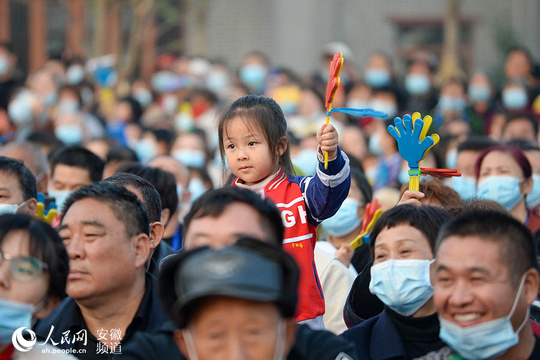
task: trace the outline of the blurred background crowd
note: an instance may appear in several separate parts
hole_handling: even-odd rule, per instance
[[[431,131],[441,134],[441,142],[421,165],[428,168],[458,168],[466,180],[474,178],[474,161],[465,166],[457,163],[458,145],[473,136],[486,141],[505,142],[517,139],[538,147],[538,124],[540,116],[540,69],[537,40],[525,45],[511,29],[511,23],[520,23],[515,14],[540,11],[540,5],[527,1],[513,2],[508,14],[512,18],[505,37],[498,36],[500,62],[478,63],[464,48],[470,48],[471,26],[471,5],[455,0],[437,5],[439,11],[427,31],[403,30],[401,39],[409,45],[406,51],[399,44],[385,51],[376,51],[377,41],[362,48],[349,35],[308,48],[307,53],[316,53],[304,67],[291,57],[289,65],[272,45],[265,49],[264,42],[234,54],[225,50],[222,57],[204,49],[203,45],[211,46],[218,24],[212,25],[205,16],[214,18],[217,5],[208,0],[197,5],[179,1],[13,1],[1,0],[0,16],[11,20],[0,31],[0,91],[0,141],[4,144],[14,140],[28,140],[40,146],[47,154],[64,145],[83,145],[106,161],[104,178],[110,175],[124,162],[136,160],[144,164],[161,155],[169,155],[190,168],[192,176],[183,198],[190,203],[208,189],[221,186],[225,181],[217,144],[216,117],[223,105],[243,95],[254,93],[272,97],[280,104],[287,118],[292,157],[298,173],[313,175],[317,163],[315,131],[325,120],[324,93],[333,53],[342,52],[344,59],[340,85],[333,107],[371,108],[389,114],[385,120],[332,113],[332,123],[338,128],[341,148],[349,154],[355,167],[362,169],[381,204],[391,207],[398,201],[400,185],[408,182],[407,167],[399,155],[395,141],[385,130],[395,117],[416,111],[434,118]],[[162,46],[164,40],[154,33],[154,43],[146,40],[157,22],[179,31],[178,42]],[[194,18],[208,26],[206,42],[198,32],[199,47],[193,46],[193,38],[186,38],[194,28],[188,25]],[[474,186],[461,180],[447,182],[464,197],[474,197]],[[69,23],[61,42],[58,31],[40,32],[39,29],[56,29],[55,18]],[[92,46],[85,46],[89,41],[81,27],[87,17],[92,18]],[[367,0],[364,12],[392,14],[388,6],[375,7]],[[20,19],[26,20],[29,32],[26,44],[16,30]],[[493,1],[493,9],[485,9],[485,18],[491,19],[504,7]],[[540,174],[540,163],[532,163],[533,173]],[[439,44],[426,40],[427,33],[438,38]],[[487,47],[477,40],[479,49]],[[403,19],[393,22],[404,26]]]

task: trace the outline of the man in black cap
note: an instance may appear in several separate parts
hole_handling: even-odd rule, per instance
[[[294,316],[296,307],[299,270],[294,260],[281,249],[254,239],[242,238],[234,246],[218,249],[202,248],[187,252],[166,262],[160,274],[160,291],[163,307],[175,321],[178,327],[174,334],[175,341],[184,356],[190,360],[223,358],[228,359],[282,359],[288,354],[294,342],[296,331]]]

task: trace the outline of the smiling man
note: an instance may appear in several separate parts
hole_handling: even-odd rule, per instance
[[[538,263],[532,234],[520,223],[506,214],[488,211],[482,211],[460,216],[445,226],[440,232],[436,252],[434,301],[439,313],[441,329],[440,337],[455,352],[465,359],[491,359],[504,360],[527,359],[540,359],[540,339],[533,334],[529,317],[530,307],[537,296],[539,287]]]
[[[154,289],[154,278],[146,272],[146,264],[150,255],[149,220],[142,204],[132,192],[120,186],[104,182],[100,182],[78,189],[67,199],[59,230],[59,234],[63,241],[68,253],[70,270],[66,287],[68,298],[64,299],[56,311],[48,318],[39,323],[36,329],[36,335],[46,338],[54,325],[53,339],[58,341],[64,332],[69,331],[73,334],[85,330],[88,334],[88,342],[83,345],[79,342],[75,343],[62,342],[58,347],[76,350],[77,356],[83,359],[107,359],[113,354],[121,353],[122,346],[128,343],[136,332],[152,330],[163,324],[167,319],[158,304],[157,294]]]

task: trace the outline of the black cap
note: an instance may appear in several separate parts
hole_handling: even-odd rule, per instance
[[[172,318],[182,327],[186,326],[191,306],[198,300],[210,296],[222,296],[255,301],[276,303],[284,317],[294,317],[297,298],[298,268],[293,259],[281,249],[254,239],[242,239],[234,246],[218,249],[202,248],[186,252],[170,258],[164,263],[160,273],[160,293],[163,306]]]

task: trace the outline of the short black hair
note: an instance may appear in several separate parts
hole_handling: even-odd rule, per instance
[[[139,163],[130,162],[122,165],[115,171],[118,173],[120,172],[133,174],[147,180],[152,184],[159,194],[161,201],[162,210],[169,209],[171,215],[175,212],[178,206],[178,195],[176,189],[176,179],[172,173],[159,168],[146,166]]]
[[[60,164],[84,169],[88,171],[92,182],[96,182],[101,181],[103,175],[104,163],[99,157],[90,151],[80,146],[70,146],[56,150],[51,156],[50,165],[51,176],[53,176],[56,166]]]
[[[281,246],[284,238],[284,227],[280,212],[272,201],[268,199],[263,199],[256,193],[250,190],[231,186],[226,186],[221,188],[207,191],[194,202],[188,214],[184,217],[183,232],[184,239],[192,220],[208,216],[213,217],[217,217],[221,215],[229,205],[236,203],[243,203],[253,208],[259,214],[261,227],[265,230],[268,235],[268,240],[277,245]]]
[[[137,162],[138,158],[137,157],[136,152],[129,148],[120,145],[116,145],[111,147],[107,153],[106,158],[107,163],[114,161],[122,161]]]
[[[472,135],[458,145],[457,150],[458,153],[462,151],[479,151],[477,152],[483,151],[493,146],[497,145],[496,141],[488,137],[484,136]]]
[[[16,176],[23,196],[24,201],[37,197],[36,180],[34,176],[22,161],[10,158],[4,156],[0,156],[0,171]]]
[[[119,172],[103,180],[103,182],[108,182],[125,187],[126,186],[132,186],[140,191],[143,199],[142,201],[151,223],[156,222],[161,220],[161,214],[162,208],[160,196],[158,192],[150,182],[143,178],[134,174]]]
[[[52,133],[47,131],[35,131],[27,135],[26,140],[38,146],[48,147],[55,150],[60,148],[64,146],[62,142]]]
[[[7,235],[14,231],[22,231],[28,234],[30,255],[47,264],[47,270],[49,274],[49,281],[47,295],[56,297],[62,300],[66,295],[65,290],[69,268],[69,257],[62,241],[57,232],[48,224],[29,215],[23,214],[7,214],[0,217],[0,245]]]
[[[102,181],[85,186],[73,192],[67,199],[61,213],[61,218],[62,222],[69,209],[75,202],[89,198],[105,203],[109,204],[116,216],[125,226],[127,235],[130,237],[143,233],[149,236],[149,219],[144,207],[135,194],[131,192],[124,187],[107,182]]]
[[[443,224],[450,220],[451,216],[446,210],[440,207],[425,205],[418,207],[410,205],[398,205],[382,214],[375,224],[370,235],[370,249],[372,258],[374,258],[374,248],[377,237],[382,230],[386,228],[392,228],[401,225],[409,225],[419,230],[425,236],[428,241],[432,251],[435,255],[435,244],[438,232]]]
[[[532,234],[524,225],[510,215],[495,211],[475,211],[477,212],[464,214],[457,217],[443,226],[438,236],[436,246],[436,252],[445,240],[452,236],[464,238],[474,236],[484,241],[498,243],[500,247],[499,251],[501,263],[507,265],[512,282],[516,287],[519,283],[521,278],[525,272],[531,268],[539,269],[537,254],[537,247]]]
[[[354,179],[360,192],[362,195],[362,200],[364,204],[370,203],[373,198],[373,192],[372,188],[367,179],[365,175],[360,169],[356,168],[351,168],[350,172],[352,180]]]
[[[509,141],[505,144],[514,146],[518,148],[523,152],[530,151],[540,151],[540,147],[536,145],[525,139],[516,138]]]

